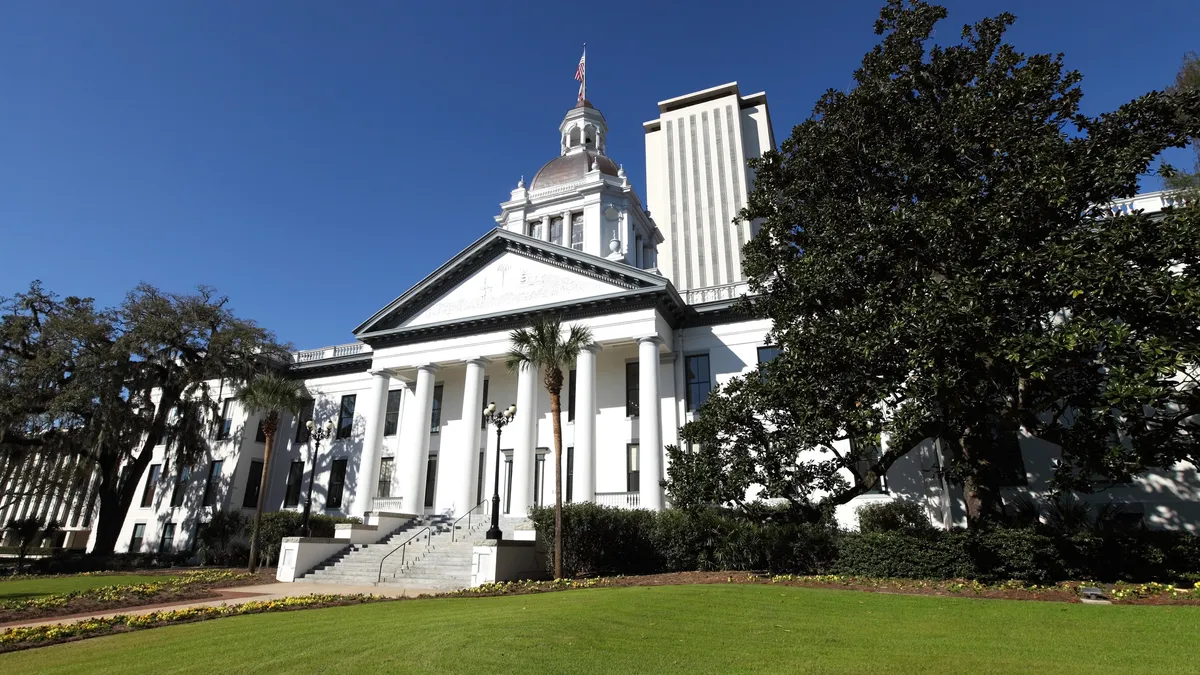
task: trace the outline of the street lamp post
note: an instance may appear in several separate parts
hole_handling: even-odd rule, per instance
[[[310,477],[303,517],[302,530],[305,537],[311,536],[310,520],[313,488],[315,481],[315,473],[320,445],[321,441],[332,436],[334,428],[333,420],[328,420],[321,426],[316,425],[310,419],[306,424],[312,445]]]
[[[494,480],[494,492],[492,500],[491,526],[486,535],[487,539],[501,540],[503,535],[499,525],[499,509],[500,501],[498,489],[499,483],[501,443],[502,428],[513,420],[516,410],[515,403],[503,411],[497,411],[495,402],[489,402],[485,412],[485,417],[495,426],[497,435]]]

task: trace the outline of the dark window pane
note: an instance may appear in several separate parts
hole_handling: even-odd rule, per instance
[[[140,504],[141,508],[147,508],[151,506],[153,501],[154,490],[160,478],[161,465],[157,464],[152,464],[149,469],[148,476],[143,491]]]
[[[859,458],[857,462],[857,469],[860,475],[865,476],[873,462],[879,458],[881,450],[877,444],[852,437],[850,441],[852,455]],[[872,487],[868,488],[867,493],[875,493],[882,494],[888,492],[887,479],[886,474],[879,477],[877,481]]]
[[[776,346],[763,346],[758,348],[758,363],[761,364],[774,360],[780,353],[780,348]]]
[[[566,453],[566,472],[564,491],[565,489],[565,501],[569,503],[572,501],[573,491],[574,455],[574,447],[568,447]]]
[[[337,436],[338,440],[348,438],[352,435],[356,399],[356,395],[344,395],[341,400]]]
[[[215,506],[217,482],[220,478],[223,465],[223,460],[215,460],[211,462],[202,503],[203,506]]]
[[[706,400],[711,389],[709,366],[709,358],[707,354],[686,356],[685,365],[686,387],[685,391],[688,411],[696,411]]]
[[[247,487],[244,496],[242,508],[256,508],[259,492],[261,486],[262,478],[263,462],[256,460],[252,460],[250,464],[249,474],[247,480]]]
[[[183,505],[184,498],[186,494],[187,485],[190,480],[190,468],[184,467],[178,471],[172,491],[170,503],[171,507],[179,507]]]
[[[347,459],[335,459],[332,464],[330,473],[326,504],[326,508],[340,508],[342,504],[342,500],[347,463]]]
[[[489,402],[489,380],[485,378],[483,384],[483,397],[482,395],[483,406],[486,408]],[[488,418],[486,412],[481,417],[481,428],[487,428]]]
[[[393,457],[384,457],[380,459],[380,467],[378,476],[377,495],[378,498],[390,498],[390,490],[393,468]]]
[[[629,444],[627,447],[627,492],[638,492],[640,488],[640,455],[638,444]]]
[[[572,421],[575,419],[576,397],[576,370],[572,369],[569,373],[568,382],[568,421]]]
[[[295,440],[298,443],[304,443],[308,441],[310,437],[310,432],[307,426],[307,422],[313,420],[315,401],[309,400],[302,409],[297,419],[297,428]]]
[[[430,433],[439,433],[440,426],[443,389],[443,385],[435,385],[434,390],[432,405],[431,424]]]
[[[174,547],[175,529],[175,524],[169,522],[164,525],[161,537],[158,551],[160,553],[173,551]]]
[[[438,455],[429,455],[427,462],[427,473],[424,496],[424,506],[431,509],[434,505],[434,500],[438,467]]]
[[[389,391],[387,397],[384,432],[384,436],[394,436],[397,432],[398,428],[400,404],[402,399],[403,389],[398,389]]]
[[[303,476],[304,462],[299,460],[291,462],[286,487],[285,501],[284,507],[293,507],[298,505],[299,501],[302,480]]]
[[[133,553],[140,552],[143,544],[145,529],[145,523],[137,523],[134,527],[130,543],[129,552]]]
[[[219,423],[216,436],[217,440],[221,440],[229,438],[232,430],[232,399],[227,399],[222,403],[221,419]]]
[[[255,442],[261,443],[265,443],[266,439],[263,422],[264,421],[260,419],[257,424]]]
[[[639,399],[639,366],[638,362],[626,362],[626,417],[633,417],[638,415]]]

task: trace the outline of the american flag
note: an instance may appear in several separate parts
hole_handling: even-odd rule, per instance
[[[578,100],[584,100],[586,92],[586,46],[585,46],[575,74],[575,79],[581,83],[578,95]]]

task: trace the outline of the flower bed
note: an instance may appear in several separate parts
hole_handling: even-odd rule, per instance
[[[202,606],[152,612],[146,614],[84,619],[73,623],[11,628],[0,631],[0,653],[43,646],[115,633],[232,616],[367,603],[393,599],[384,596],[315,594],[264,601],[252,601],[234,605]]]
[[[160,582],[108,585],[68,593],[49,595],[26,599],[0,602],[0,623],[27,620],[93,611],[104,611],[160,602],[216,597],[217,593],[212,589],[267,581],[262,575],[228,570],[207,569],[183,571]]]
[[[1135,585],[1121,583],[1103,584],[1088,582],[1067,582],[1043,585],[1012,581],[985,583],[975,580],[921,580],[842,575],[765,575],[742,572],[689,572],[683,573],[637,576],[622,576],[582,579],[561,579],[553,581],[522,581],[489,583],[478,587],[443,593],[441,597],[481,597],[548,592],[586,588],[655,585],[720,583],[775,584],[779,585],[927,595],[1074,602],[1080,601],[1082,588],[1095,587],[1116,604],[1200,604],[1200,588],[1182,588],[1174,585],[1154,583]]]

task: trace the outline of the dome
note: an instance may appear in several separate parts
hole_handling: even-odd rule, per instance
[[[596,163],[601,173],[614,177],[618,176],[619,167],[607,156],[592,152],[576,152],[560,156],[550,161],[543,166],[534,177],[530,185],[530,190],[537,190],[570,183],[583,179],[591,164]]]

